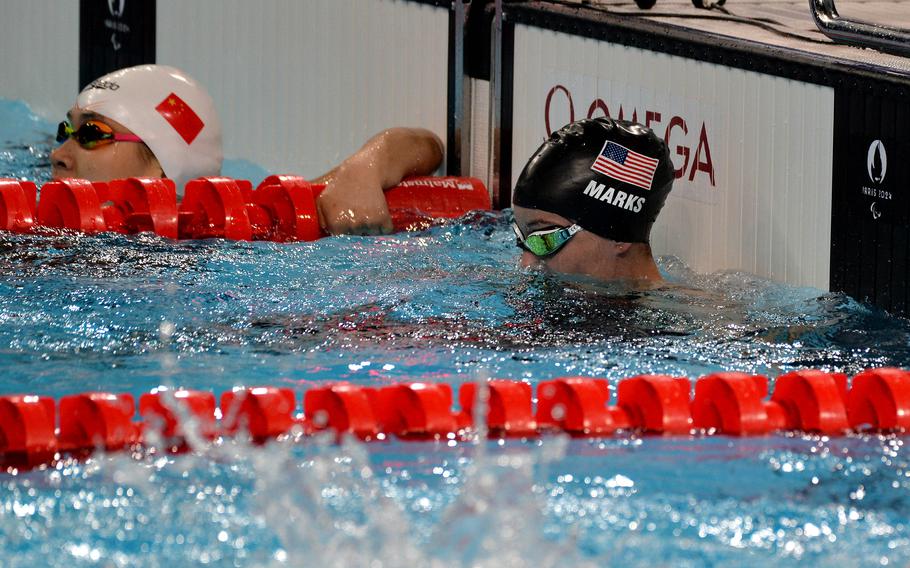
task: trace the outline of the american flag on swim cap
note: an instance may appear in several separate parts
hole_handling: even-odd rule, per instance
[[[640,154],[612,141],[608,140],[605,144],[600,153],[591,167],[592,170],[612,178],[647,190],[651,189],[653,179],[659,160]]]

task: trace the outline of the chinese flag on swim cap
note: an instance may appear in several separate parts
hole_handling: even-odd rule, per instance
[[[185,141],[188,145],[192,143],[204,126],[203,122],[190,106],[174,93],[172,92],[155,108]]]

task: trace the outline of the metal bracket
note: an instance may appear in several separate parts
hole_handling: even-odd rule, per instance
[[[447,175],[467,175],[470,138],[470,101],[468,97],[464,65],[466,8],[464,0],[456,0],[452,3],[450,16],[448,108],[447,158]]]
[[[510,188],[503,186],[503,166],[502,162],[503,158],[502,138],[503,132],[502,100],[503,90],[503,51],[502,47],[503,21],[503,0],[495,0],[495,16],[493,22],[491,57],[490,119],[491,131],[488,181],[493,197],[494,208],[499,209],[510,206],[509,200],[505,197],[510,195]]]
[[[836,9],[834,0],[809,0],[810,11],[817,26],[822,33],[836,42],[861,47],[868,47],[894,54],[905,56],[910,56],[910,34],[907,30],[885,26],[863,21],[852,21],[841,18]]]

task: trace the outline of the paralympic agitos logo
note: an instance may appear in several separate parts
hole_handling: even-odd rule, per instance
[[[690,182],[699,177],[708,181],[711,187],[716,187],[715,178],[715,170],[712,159],[708,133],[705,123],[701,122],[700,127],[690,129],[690,125],[698,124],[675,114],[666,122],[663,117],[669,113],[646,109],[643,119],[639,116],[637,108],[633,108],[630,117],[621,104],[614,115],[606,102],[597,97],[587,108],[586,117],[591,118],[602,116],[642,123],[664,139],[671,152],[675,152],[674,164],[678,166],[675,170],[675,179],[686,177]],[[575,102],[569,89],[560,83],[550,89],[546,97],[544,113],[546,132],[548,137],[562,126],[553,122],[553,116],[568,116],[568,123],[584,117],[576,113]],[[696,130],[698,134],[697,142],[695,138]]]

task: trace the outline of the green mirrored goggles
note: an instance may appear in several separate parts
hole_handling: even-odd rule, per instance
[[[517,223],[513,222],[512,226],[517,238],[517,245],[539,257],[546,257],[554,254],[558,251],[576,234],[583,229],[578,224],[574,224],[568,227],[559,227],[536,231],[526,236],[521,231]]]

